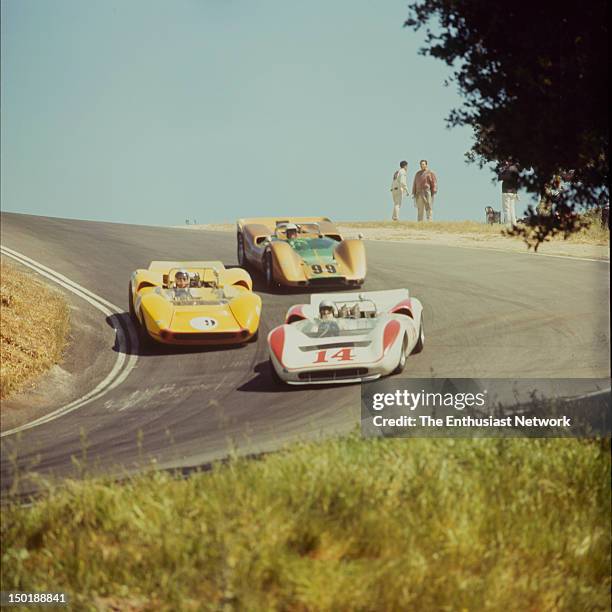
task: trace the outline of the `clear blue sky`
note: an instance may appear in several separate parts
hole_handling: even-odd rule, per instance
[[[232,221],[241,216],[275,214],[326,214],[340,220],[389,219],[392,206],[389,191],[390,177],[402,158],[409,161],[409,177],[416,171],[419,158],[427,158],[440,181],[433,214],[438,220],[483,219],[485,204],[500,208],[500,186],[491,182],[492,172],[465,164],[463,155],[470,145],[470,130],[445,128],[445,116],[460,100],[453,87],[442,86],[449,69],[441,62],[417,54],[422,38],[401,26],[406,16],[406,1],[341,0],[304,2],[276,0],[2,0],[1,99],[2,209],[15,212],[121,222],[179,224],[187,218],[205,222]],[[403,219],[415,218],[411,201],[404,201]]]

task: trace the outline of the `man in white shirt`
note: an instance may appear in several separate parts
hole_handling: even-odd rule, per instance
[[[392,221],[399,221],[399,212],[401,205],[403,195],[408,195],[407,180],[407,161],[400,161],[400,168],[394,173],[390,191],[391,191],[394,207],[393,205]]]

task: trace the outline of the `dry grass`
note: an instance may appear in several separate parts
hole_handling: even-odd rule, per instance
[[[597,220],[593,220],[589,226],[577,233],[569,237],[568,240],[572,242],[605,246],[609,246],[610,233],[609,228]]]
[[[401,221],[397,222],[387,221],[366,221],[364,222],[337,222],[341,227],[351,230],[391,230],[398,233],[409,232],[427,232],[443,234],[457,234],[467,236],[477,235],[481,237],[500,237],[505,226],[499,224],[491,225],[474,221],[437,221],[429,222]],[[589,244],[607,246],[609,242],[609,229],[597,222],[593,222],[590,226],[569,237],[568,241],[579,244]],[[563,236],[553,238],[553,242],[563,242]]]
[[[442,239],[446,238],[450,239],[454,236],[477,241],[504,238],[502,232],[506,226],[498,224],[492,225],[475,221],[437,221],[429,222],[403,221],[396,222],[390,221],[340,221],[336,222],[342,232],[348,237],[350,232],[363,231],[365,239],[392,239],[415,238],[429,236],[436,236]],[[595,220],[590,226],[571,236],[565,241],[561,235],[556,237],[550,242],[605,246],[609,246],[609,229]],[[175,226],[187,229],[226,232],[235,231],[235,224],[228,223]],[[518,243],[523,241],[515,239]]]
[[[476,234],[486,236],[500,236],[503,228],[502,224],[492,225],[467,220],[465,221],[437,221],[427,222],[405,221],[388,221],[336,222],[340,227],[356,231],[361,230],[391,230],[399,233],[408,232],[428,232],[444,234],[454,234],[467,235]]]
[[[67,303],[62,296],[14,267],[2,262],[0,266],[1,325],[0,330],[0,397],[4,399],[20,389],[34,378],[61,360],[69,328],[69,311]]]

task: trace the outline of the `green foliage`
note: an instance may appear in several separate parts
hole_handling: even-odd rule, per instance
[[[449,116],[449,125],[467,125],[474,129],[475,143],[466,157],[483,165],[512,157],[523,166],[522,185],[533,193],[542,194],[554,176],[575,169],[570,187],[561,199],[563,215],[540,219],[544,235],[548,226],[557,227],[562,232],[575,230],[567,217],[575,212],[575,204],[601,204],[609,198],[608,56],[608,36],[607,1],[598,0],[582,3],[561,3],[550,0],[537,0],[526,5],[519,3],[492,4],[486,0],[422,0],[411,3],[405,25],[416,30],[427,27],[426,42],[421,52],[440,59],[454,68],[453,78],[464,98],[464,104]],[[437,20],[433,28],[427,25]]]
[[[307,610],[609,609],[610,602],[610,445],[573,440],[361,440],[356,437],[302,445],[256,460],[236,459],[185,480],[160,471],[133,477],[118,485],[107,480],[72,481],[26,508],[10,503],[2,508],[2,590],[67,590],[82,609],[93,609],[93,602],[111,603],[119,609],[184,610],[190,609]]]

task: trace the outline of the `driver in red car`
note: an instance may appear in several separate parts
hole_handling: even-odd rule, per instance
[[[317,337],[332,337],[340,334],[340,328],[338,323],[335,318],[335,314],[336,308],[334,303],[325,299],[319,305],[319,319],[320,319],[317,330]]]

